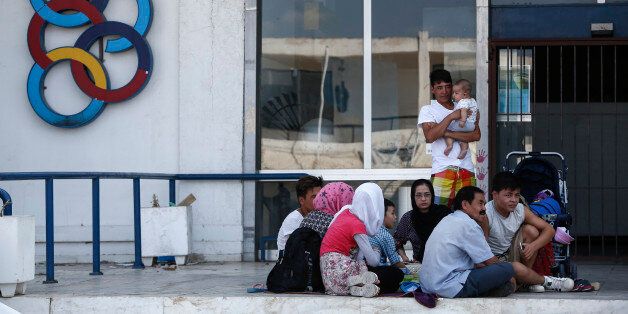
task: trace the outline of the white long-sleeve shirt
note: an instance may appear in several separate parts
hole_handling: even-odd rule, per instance
[[[284,250],[288,239],[292,232],[297,229],[300,225],[304,217],[301,214],[298,209],[290,213],[284,220],[279,230],[277,240],[277,246],[279,250]]]

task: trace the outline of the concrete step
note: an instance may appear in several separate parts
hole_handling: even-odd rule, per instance
[[[84,296],[46,298],[26,296],[0,300],[0,301],[22,313],[195,313],[402,313],[415,312],[446,313],[599,313],[625,313],[628,306],[628,300],[596,300],[583,298],[569,299],[480,298],[474,299],[440,299],[435,309],[429,309],[419,304],[412,298],[383,297],[369,298],[330,296],[288,295],[276,295],[263,293],[249,296],[200,297],[188,296],[155,297],[135,296],[90,297]]]

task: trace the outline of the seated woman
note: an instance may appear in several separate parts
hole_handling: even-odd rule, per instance
[[[322,240],[323,239],[328,228],[336,213],[341,210],[344,206],[351,204],[354,194],[354,189],[346,183],[340,182],[333,182],[325,185],[316,196],[313,202],[314,204],[314,211],[308,214],[303,220],[299,226],[310,228],[318,232]]]
[[[384,205],[382,189],[374,183],[364,183],[357,188],[351,205],[347,206],[337,213],[322,241],[320,253],[321,254],[320,263],[322,278],[327,293],[335,295],[351,295],[367,297],[374,297],[380,292],[393,292],[397,290],[400,282],[403,278],[403,273],[398,268],[390,266],[378,267],[380,256],[370,245],[368,235],[375,235],[383,223]],[[370,267],[365,264],[364,258]]]
[[[395,239],[398,252],[404,262],[411,262],[405,253],[403,246],[410,240],[413,250],[413,261],[422,262],[426,243],[434,228],[443,218],[451,213],[450,209],[443,205],[438,205],[434,203],[434,189],[432,183],[428,180],[424,179],[420,179],[413,182],[411,189],[412,205],[412,210],[404,214],[401,219],[393,236]]]

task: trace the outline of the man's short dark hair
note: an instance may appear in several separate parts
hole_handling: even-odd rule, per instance
[[[521,185],[520,181],[517,176],[512,173],[508,171],[504,171],[496,174],[493,178],[492,183],[492,187],[491,192],[499,192],[508,189],[513,190],[520,189]]]
[[[449,71],[442,69],[438,69],[433,71],[430,73],[430,85],[432,86],[439,82],[452,83],[452,79]]]
[[[323,185],[323,181],[321,177],[309,176],[310,175],[302,177],[297,181],[296,188],[297,197],[306,197],[308,191],[316,187],[322,187]]]
[[[395,203],[390,200],[386,198],[384,198],[384,214],[385,216],[388,209],[388,207],[393,206],[391,207],[396,208]]]
[[[468,203],[472,203],[475,198],[475,196],[477,193],[481,194],[485,194],[483,190],[477,187],[473,186],[467,186],[462,188],[461,188],[456,195],[455,198],[453,206],[454,211],[455,210],[462,210],[462,205],[463,201],[467,201]]]

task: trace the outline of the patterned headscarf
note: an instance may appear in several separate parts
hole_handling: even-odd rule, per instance
[[[342,182],[333,182],[325,185],[315,197],[314,202],[315,209],[334,216],[343,206],[351,204],[354,194],[353,188],[347,184]]]

